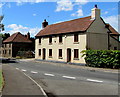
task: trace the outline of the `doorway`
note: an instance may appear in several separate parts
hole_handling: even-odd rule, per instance
[[[67,62],[71,62],[71,49],[69,47],[67,50]]]
[[[46,54],[46,50],[47,49],[43,48],[43,60],[45,60]]]

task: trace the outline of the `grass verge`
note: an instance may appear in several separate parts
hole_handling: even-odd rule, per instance
[[[0,69],[0,92],[2,90],[3,84],[3,80],[2,71]]]

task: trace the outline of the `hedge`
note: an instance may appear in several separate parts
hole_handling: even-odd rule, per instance
[[[85,56],[86,65],[92,67],[108,68],[118,68],[116,69],[120,68],[120,51],[116,50],[84,50],[83,52],[82,50],[83,56],[81,57]]]

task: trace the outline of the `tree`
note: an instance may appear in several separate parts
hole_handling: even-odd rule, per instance
[[[10,34],[8,33],[6,33],[2,35],[3,41],[9,37],[10,37]]]

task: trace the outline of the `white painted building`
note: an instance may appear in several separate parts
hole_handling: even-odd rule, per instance
[[[85,63],[85,62],[84,58],[80,57],[83,55],[80,53],[82,50],[91,49],[97,49],[101,50],[114,49],[119,49],[120,51],[119,33],[112,27],[108,24],[106,24],[102,18],[100,16],[100,9],[97,8],[97,5],[94,6],[96,7],[92,9],[91,16],[86,17],[82,18],[74,19],[76,20],[67,21],[55,24],[49,25],[48,26],[48,22],[46,20],[42,23],[43,27],[43,29],[36,35],[35,48],[35,58],[38,59],[47,60],[58,61],[76,63]]]

